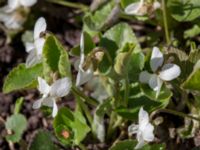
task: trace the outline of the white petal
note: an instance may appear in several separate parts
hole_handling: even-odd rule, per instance
[[[142,83],[148,83],[150,79],[152,74],[150,74],[150,73],[146,71],[142,71],[139,76],[139,81]]]
[[[135,147],[135,149],[139,149],[143,147],[145,144],[145,142],[142,135],[142,132],[139,131],[137,134],[137,139],[138,143]]]
[[[55,99],[51,97],[47,97],[45,98],[44,98],[42,103],[44,106],[53,107]]]
[[[149,81],[149,85],[155,92],[156,90],[156,98],[157,98],[160,92],[163,82],[157,75],[153,74],[150,79]]]
[[[30,7],[34,5],[37,1],[38,0],[20,0],[21,5],[25,6],[26,7]]]
[[[40,38],[40,34],[41,32],[45,32],[47,27],[47,25],[45,19],[42,17],[41,17],[36,21],[34,29],[34,38],[35,40],[39,38]]]
[[[149,81],[149,85],[154,91],[158,91],[161,87],[162,86],[162,82],[159,77],[155,74],[153,74],[150,79]]]
[[[41,62],[41,56],[38,56],[35,50],[31,50],[26,60],[26,67],[28,68],[33,66]]]
[[[139,126],[135,124],[133,124],[129,126],[128,129],[128,134],[131,135],[136,134],[138,132],[138,128]]]
[[[61,79],[60,79],[56,81],[56,82],[52,84],[50,92],[50,95],[54,97],[62,97],[66,96],[69,92],[71,88],[72,84],[71,79],[66,77]]]
[[[76,59],[78,60],[75,60],[74,64],[74,68],[76,71],[80,71],[79,70],[80,59]]]
[[[143,124],[144,126],[147,125],[149,122],[149,116],[147,112],[142,108],[144,107],[141,107],[139,113],[139,129]]]
[[[42,103],[43,99],[38,99],[40,100],[36,100],[33,104],[32,108],[35,109],[36,109],[40,108]]]
[[[84,33],[81,33],[80,43],[80,47],[81,53],[84,53]]]
[[[27,42],[26,41],[25,46],[26,52],[30,52],[30,51],[35,49],[35,45],[33,43]]]
[[[162,68],[162,69],[159,74],[159,76],[162,80],[166,81],[170,81],[176,78],[180,75],[181,71],[180,67],[178,65],[172,64],[165,64]]]
[[[38,78],[38,89],[40,92],[41,93],[45,95],[48,95],[50,90],[50,86],[48,84],[43,78],[39,77]]]
[[[87,69],[89,70],[84,71],[80,69],[79,69],[76,81],[76,86],[79,86],[89,81],[93,76],[93,72],[92,68]]]
[[[139,15],[139,11],[143,5],[143,0],[140,0],[140,2],[136,2],[129,5],[125,8],[125,13],[131,15]]]
[[[154,126],[152,124],[148,123],[145,128],[143,132],[142,131],[143,135],[143,139],[148,142],[150,142],[154,140],[154,132],[153,134]]]
[[[159,49],[158,47],[154,47],[151,55],[150,65],[153,72],[155,72],[158,68],[158,67],[162,66],[164,59],[163,55]]]
[[[17,9],[20,5],[20,4],[19,0],[8,0],[8,6],[13,10]]]
[[[0,11],[0,21],[4,22],[4,23],[8,21],[10,19],[11,15],[5,13],[1,13]]]
[[[8,6],[10,5],[5,5],[7,6],[4,6],[0,8],[0,13],[12,13],[14,10],[10,7]]]
[[[45,39],[41,38],[37,38],[39,39],[36,39],[34,43],[37,51],[37,55],[42,55],[43,47],[44,47]]]
[[[57,114],[58,110],[58,108],[55,100],[53,104],[53,110],[52,115],[54,118]]]
[[[153,9],[155,10],[161,8],[161,6],[160,2],[156,1],[153,3]]]

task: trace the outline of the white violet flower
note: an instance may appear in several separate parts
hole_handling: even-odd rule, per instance
[[[149,84],[150,88],[152,88],[155,92],[156,90],[156,96],[157,98],[159,94],[163,83],[165,81],[170,81],[176,78],[180,75],[181,71],[180,67],[178,65],[170,63],[166,64],[163,65],[164,60],[164,56],[163,55],[159,49],[160,48],[154,47],[152,52],[150,62],[150,66],[153,72],[153,74],[150,73],[146,71],[141,72],[139,78],[139,79],[141,83],[145,83]],[[161,68],[161,69],[158,68],[162,67]]]
[[[136,134],[136,136],[138,143],[135,148],[136,149],[138,149],[143,148],[141,147],[145,145],[145,142],[150,142],[154,140],[154,132],[153,134],[154,127],[149,121],[149,116],[147,112],[142,108],[144,107],[141,107],[139,113],[139,123],[138,125],[134,124],[130,125],[128,128],[128,132],[130,135],[135,134]]]
[[[11,11],[8,9],[6,8],[8,7],[3,7],[5,8],[1,8],[0,11],[0,21],[3,22],[6,28],[9,29],[17,30],[21,28],[26,19],[26,17],[21,13],[23,12],[17,11]]]
[[[34,40],[33,43],[29,42],[26,42],[25,44],[26,50],[29,54],[26,61],[26,66],[29,67],[30,67],[40,62],[42,58],[42,54],[43,48],[45,41],[45,40],[42,36],[41,38],[41,33],[45,32],[47,27],[47,25],[45,19],[42,17],[41,17],[36,21],[34,29],[34,38],[33,36]]]
[[[31,7],[33,5],[38,1],[36,0],[8,0],[8,4],[0,9],[0,21],[2,21],[8,29],[12,29],[16,30],[21,28],[26,19],[26,13],[25,9],[19,10],[18,8],[21,6],[27,7]]]
[[[143,7],[144,3],[144,0],[140,0],[140,1],[132,3],[125,8],[125,13],[129,15],[143,15],[140,13],[140,9]]]
[[[30,7],[34,5],[37,1],[38,0],[8,0],[8,2],[7,7],[12,10],[13,10],[13,11],[17,9],[21,6],[26,7]]]
[[[80,61],[78,67],[78,72],[76,82],[76,86],[79,86],[89,81],[93,76],[93,70],[91,65],[87,70],[85,70],[83,68],[83,66],[85,58],[84,49],[85,49],[84,46],[85,48],[84,43],[84,35],[82,32],[80,42]]]
[[[58,110],[56,102],[56,99],[62,97],[67,96],[70,91],[72,84],[71,79],[66,77],[55,81],[52,85],[48,85],[48,84],[45,80],[40,77],[38,77],[38,90],[39,90],[41,94],[43,94],[42,98],[34,102],[33,107],[35,109],[37,109],[41,107],[42,105],[50,107],[54,107],[53,108],[52,116],[55,117],[57,113]]]

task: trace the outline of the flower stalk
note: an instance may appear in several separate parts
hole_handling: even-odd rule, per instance
[[[165,36],[167,44],[168,46],[170,43],[169,29],[168,26],[167,14],[165,0],[162,0],[162,5],[163,19],[164,24]]]

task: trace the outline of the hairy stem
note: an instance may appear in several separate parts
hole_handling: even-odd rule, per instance
[[[176,111],[169,109],[160,109],[156,112],[163,112],[171,114],[185,118],[186,117],[200,122],[200,118],[195,117],[190,115],[188,115],[184,113]]]
[[[59,0],[47,0],[47,1],[58,4],[68,7],[69,7],[81,10],[81,11],[86,12],[89,8],[89,7],[85,5],[80,3],[76,3],[67,1]]]
[[[97,106],[98,104],[99,103],[95,100],[88,97],[84,94],[83,95],[82,91],[79,90],[79,89],[74,86],[72,88],[72,92],[77,95],[84,99],[86,103],[87,102],[89,104],[94,105],[92,106]]]
[[[162,0],[162,5],[163,19],[164,25],[165,35],[166,41],[169,46],[170,43],[170,39],[168,25],[167,14],[165,1],[167,0]]]

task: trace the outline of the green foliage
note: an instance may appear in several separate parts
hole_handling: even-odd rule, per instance
[[[133,150],[137,143],[136,141],[132,140],[123,140],[125,141],[120,141],[113,145],[110,149],[111,150]]]
[[[200,9],[200,7],[199,0],[169,0],[168,3],[168,8],[170,9],[172,17],[178,21],[182,22],[191,21],[199,17]]]
[[[85,17],[84,15],[84,19],[83,21],[85,25],[86,25],[89,30],[99,31],[100,30],[106,27],[108,22],[111,18],[110,19],[112,11],[114,7],[114,3],[115,4],[113,0],[110,2],[109,2],[101,7],[97,10],[93,13],[95,14],[90,13],[86,13]]]
[[[35,135],[35,136],[30,146],[29,150],[57,150],[57,149],[54,145],[52,138],[52,136],[49,132],[41,130]]]
[[[92,38],[87,32],[83,32],[84,42],[83,41],[84,45],[83,43],[84,47],[84,54],[86,55],[92,51],[95,47],[95,45]],[[71,49],[70,54],[70,55],[75,56],[80,56],[80,50],[81,52],[80,47],[80,45],[76,46],[75,47]]]
[[[106,73],[106,74],[110,72],[113,65],[116,63],[115,68],[115,69],[118,73],[122,74],[122,71],[126,69],[122,67],[125,66],[125,65],[129,67],[129,72],[134,71],[131,69],[132,64],[139,65],[143,62],[140,62],[140,64],[137,63],[137,59],[133,60],[135,54],[140,53],[140,47],[136,38],[132,30],[127,23],[119,23],[107,31],[105,33],[102,37],[100,43],[100,47],[106,48],[105,49],[105,53],[102,60],[99,65],[99,69],[102,73]],[[128,65],[129,61],[131,64]],[[119,69],[123,69],[122,68],[124,69],[120,71]],[[121,64],[121,61],[123,63],[125,64]],[[120,60],[123,58],[124,60]],[[128,56],[128,60],[127,58]]]
[[[25,98],[21,97],[17,99],[15,103],[14,114],[18,114],[20,112],[24,99]]]
[[[185,30],[184,34],[184,38],[192,38],[200,34],[200,26],[196,24],[193,26],[193,27],[187,30]]]
[[[6,140],[8,141],[15,142],[13,143],[18,142],[21,140],[21,137],[27,126],[27,121],[26,119],[23,115],[19,114],[15,114],[11,116],[6,120],[5,126],[6,124],[6,129],[10,131],[11,133],[11,134],[6,136]]]
[[[110,149],[111,150],[133,150],[137,143],[137,141],[133,140],[123,140],[125,141],[120,141],[114,144]],[[138,150],[163,150],[165,149],[165,145],[163,144],[155,144],[151,145],[146,145],[140,149]]]
[[[45,78],[49,79],[49,74],[52,73],[57,72],[63,77],[71,77],[71,66],[70,64],[68,55],[66,51],[62,45],[57,39],[54,35],[48,35],[45,42],[43,50],[43,65]]]
[[[172,95],[172,92],[167,88],[163,85],[159,94],[157,98],[156,93],[156,91],[154,91],[148,86],[150,85],[145,84],[141,84],[141,89],[146,96],[152,100],[154,100],[162,102],[165,107],[168,103]]]
[[[36,65],[31,68],[25,68],[27,67],[23,64],[20,64],[10,72],[6,78],[6,79],[3,86],[3,91],[4,93],[8,93],[17,90],[21,90],[23,89],[36,87],[36,81],[38,76],[41,76],[42,72],[42,65],[40,64]]]
[[[183,88],[194,90],[200,90],[200,83],[199,79],[200,75],[200,61],[198,61],[194,67],[194,68],[192,72],[188,78],[182,85]]]
[[[85,137],[90,130],[90,129],[87,125],[85,119],[82,114],[78,111],[73,112],[67,108],[66,109],[65,107],[60,109],[57,116],[55,117],[53,125],[54,127],[54,131],[55,131],[57,136],[61,141],[64,144],[72,144],[79,145],[80,143]],[[70,136],[67,138],[63,137],[62,138],[61,131],[65,131],[65,130],[70,133]],[[72,142],[74,143],[69,143]]]

